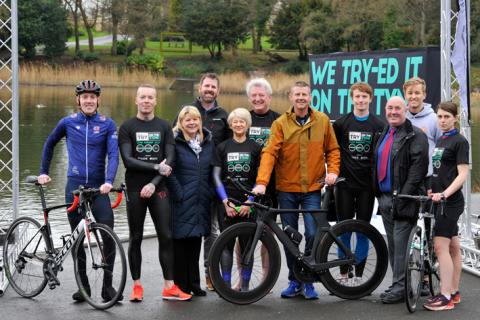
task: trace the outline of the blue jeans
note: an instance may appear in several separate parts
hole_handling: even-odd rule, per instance
[[[319,190],[318,192],[301,193],[281,192],[278,193],[278,202],[281,209],[320,209],[321,201],[321,194]],[[309,255],[312,248],[316,230],[316,223],[311,213],[303,213],[305,232],[305,255]],[[282,224],[284,228],[289,225],[298,231],[298,225],[299,213],[282,213],[281,218]],[[289,271],[288,280],[297,280],[293,274],[294,256],[289,253],[285,247],[286,260]]]

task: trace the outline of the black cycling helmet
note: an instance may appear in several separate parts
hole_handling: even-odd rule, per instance
[[[92,92],[96,94],[98,96],[100,96],[101,91],[101,87],[93,80],[83,80],[75,87],[76,96],[78,96],[83,93],[88,92]]]

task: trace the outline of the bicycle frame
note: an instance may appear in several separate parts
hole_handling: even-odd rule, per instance
[[[325,226],[319,215],[328,213],[326,209],[311,209],[307,210],[297,209],[272,209],[262,205],[257,204],[253,206],[256,208],[257,216],[256,222],[257,227],[252,242],[248,244],[250,249],[242,256],[242,265],[247,266],[251,263],[254,253],[254,249],[260,239],[262,233],[267,225],[285,247],[297,260],[302,261],[312,272],[320,272],[334,267],[353,263],[355,260],[355,256],[350,249],[337,239],[330,229],[330,225]],[[277,213],[311,213],[317,224],[317,228],[311,254],[306,257],[288,236],[277,224],[274,219]],[[329,262],[317,263],[315,259],[319,242],[326,232],[328,233],[339,247],[345,254],[345,258]]]
[[[90,203],[80,193],[80,204],[78,210],[81,215],[85,214],[85,216],[72,232],[60,250],[56,253],[54,246],[51,229],[48,217],[50,211],[70,206],[70,203],[51,207],[46,207],[45,195],[43,186],[39,185],[39,189],[43,214],[44,212],[44,224],[41,229],[46,231],[48,238],[46,239],[47,251],[53,255],[53,259],[56,267],[62,264],[77,241],[80,235],[83,231],[88,230],[88,225],[95,221],[90,207]],[[91,256],[90,243],[90,238],[87,232],[87,245]]]

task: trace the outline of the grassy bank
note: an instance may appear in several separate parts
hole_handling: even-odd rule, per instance
[[[59,66],[55,67],[45,64],[21,64],[19,79],[21,84],[28,85],[74,85],[81,79],[94,79],[100,83],[103,87],[135,87],[142,83],[149,83],[153,84],[158,88],[167,88],[174,79],[161,75],[157,75],[147,71],[122,69],[114,66],[91,64],[81,64],[74,66]],[[297,80],[308,80],[308,74],[304,74],[296,76],[279,73],[263,74],[265,73],[254,73],[234,72],[220,75],[222,93],[243,94],[246,82],[252,77],[257,75],[264,76],[269,80],[272,85],[275,94],[285,94],[293,82]]]
[[[243,94],[246,82],[251,78],[257,76],[265,77],[272,85],[275,94],[285,94],[292,83],[297,80],[303,80],[308,81],[308,73],[293,75],[285,71],[302,71],[304,66],[295,59],[285,63],[268,64],[264,60],[264,55],[257,55],[253,58],[245,55],[235,57],[228,56],[218,62],[202,56],[177,58],[166,62],[171,72],[164,74],[156,74],[145,70],[126,68],[123,64],[89,63],[70,62],[54,65],[42,62],[25,63],[21,64],[19,78],[21,84],[34,85],[73,85],[81,79],[94,78],[105,87],[135,87],[142,83],[151,83],[160,88],[168,88],[174,78],[181,77],[191,78],[197,81],[201,74],[205,72],[217,72],[221,78],[221,88],[223,93]],[[472,92],[480,93],[480,65],[471,65],[471,86]],[[2,78],[8,77],[3,68],[0,74]],[[479,105],[472,102],[472,108]]]

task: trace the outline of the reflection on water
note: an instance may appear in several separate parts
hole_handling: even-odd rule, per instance
[[[20,205],[20,211],[17,215],[29,215],[38,219],[42,218],[40,211],[41,206],[36,187],[25,183],[25,177],[29,175],[37,175],[44,141],[59,120],[61,118],[76,110],[75,104],[74,87],[45,87],[23,86],[20,91]],[[134,103],[135,89],[120,89],[106,88],[102,94],[101,99],[100,113],[112,117],[118,127],[128,118],[135,116],[136,110]],[[61,204],[64,200],[64,189],[66,178],[67,160],[65,143],[63,139],[56,147],[50,170],[50,174],[53,180],[46,189],[47,205]],[[172,121],[177,113],[179,106],[193,101],[194,95],[189,93],[158,91],[156,114],[162,118]],[[68,225],[65,210],[50,213],[50,217],[57,240],[59,234],[68,232]],[[220,97],[219,102],[229,111],[238,107],[248,107],[245,95],[225,95]],[[129,236],[126,218],[125,202],[119,208],[115,209],[115,228],[121,237]],[[289,105],[287,98],[275,96],[272,102],[273,109],[280,112],[285,111]],[[12,210],[10,196],[1,193],[0,204],[0,216],[6,211]],[[471,117],[476,120],[472,129],[472,137],[480,136],[479,127],[475,125],[480,117],[478,110],[474,105]],[[117,175],[116,185],[123,182],[125,170],[121,162]],[[478,185],[480,180],[478,169],[475,165],[472,179],[473,185]],[[146,232],[153,232],[153,226],[149,217],[147,217]],[[473,153],[473,162],[478,164],[478,151]],[[473,139],[474,151],[478,149],[478,139]]]
[[[26,215],[31,216],[37,219],[42,219],[41,206],[37,187],[24,182],[27,175],[38,175],[43,144],[48,135],[61,118],[76,110],[76,105],[73,87],[48,87],[22,86],[20,92],[20,191],[19,211],[17,216]],[[113,119],[119,127],[123,122],[136,115],[136,107],[134,103],[135,89],[121,89],[105,88],[102,93],[99,111]],[[46,196],[47,206],[51,206],[64,203],[64,189],[66,180],[67,160],[65,139],[63,139],[56,147],[50,170],[52,181],[46,188]],[[195,96],[190,93],[185,93],[169,91],[158,91],[156,115],[169,121],[174,120],[180,106],[192,102]],[[57,242],[61,234],[68,233],[68,223],[64,209],[50,212],[50,220],[54,234],[54,238]],[[128,237],[128,229],[126,216],[125,201],[115,211],[115,228],[120,237]],[[224,96],[218,101],[229,110],[242,106],[247,106],[247,102],[244,96],[240,95]],[[11,204],[10,195],[2,194],[0,200],[0,216],[7,211],[11,211]],[[120,163],[115,184],[123,183],[125,170],[121,161]],[[283,111],[288,105],[287,99],[275,98],[274,103],[279,106],[276,110]],[[152,233],[155,229],[148,215],[145,228],[147,233]]]

